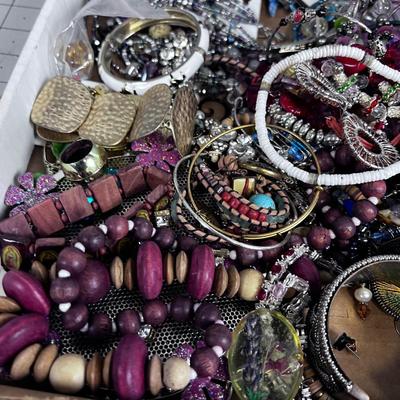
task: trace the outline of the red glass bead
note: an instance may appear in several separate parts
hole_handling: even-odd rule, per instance
[[[258,218],[260,222],[263,222],[267,221],[267,215],[263,213],[260,213],[259,218]]]
[[[302,10],[298,8],[294,13],[293,16],[293,21],[296,25],[297,24],[301,23],[304,17],[304,14]]]
[[[376,106],[378,105],[379,99],[376,97],[375,96],[366,110],[367,113],[371,113]]]
[[[232,196],[228,192],[224,191],[221,195],[222,200],[226,202],[230,202],[228,201],[230,200]]]
[[[276,263],[272,265],[271,269],[271,273],[274,274],[278,274],[280,273],[282,268],[280,264],[279,264]]]
[[[296,97],[290,93],[284,92],[283,92],[279,98],[279,102],[284,111],[289,112],[298,117],[304,117],[307,113],[307,108],[301,102],[298,97]]]
[[[241,204],[238,209],[238,211],[242,214],[247,215],[248,212],[250,208],[245,204]]]
[[[345,57],[336,57],[336,61],[341,62],[339,63],[343,64],[345,74],[348,75],[352,75],[364,71],[367,67],[366,65],[354,59]],[[370,51],[363,46],[361,45],[355,45],[351,47],[355,47],[360,48],[370,54]]]
[[[250,209],[248,213],[247,214],[247,215],[250,219],[257,220],[259,219],[260,213],[258,211],[251,209]]]
[[[257,299],[260,301],[262,301],[266,299],[267,295],[266,291],[264,289],[260,289],[257,295]]]
[[[229,201],[229,205],[233,208],[237,210],[241,203],[240,200],[234,197],[232,197],[233,198]]]

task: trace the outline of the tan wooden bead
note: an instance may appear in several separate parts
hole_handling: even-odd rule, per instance
[[[263,274],[259,271],[251,268],[247,268],[240,272],[240,281],[239,296],[244,300],[249,301],[253,301],[257,300],[257,296],[260,290],[264,280]]]
[[[167,285],[171,285],[173,283],[174,279],[174,257],[172,253],[168,252],[167,252],[164,257],[163,263],[164,271],[164,275]]]
[[[116,288],[116,289],[120,289],[122,287],[124,271],[123,263],[120,257],[116,256],[113,260],[111,264],[110,273],[112,282]]]
[[[112,351],[108,352],[104,359],[102,373],[102,379],[105,386],[108,387],[110,386],[110,375],[111,363],[113,351],[111,350]]]
[[[89,361],[87,365],[86,372],[86,381],[88,385],[92,392],[94,392],[100,387],[102,380],[102,376],[103,362],[102,358],[99,353],[95,352]]]
[[[228,273],[226,269],[223,265],[218,265],[215,270],[213,286],[213,292],[219,297],[221,297],[225,292],[227,288],[228,284]]]
[[[43,285],[47,285],[47,284],[49,280],[49,272],[45,266],[40,262],[36,260],[32,263],[31,267],[31,271],[30,269],[31,274],[37,278]]]
[[[240,286],[240,275],[235,266],[231,265],[232,266],[229,266],[227,270],[228,278],[228,284],[227,289],[225,294],[228,298],[232,298],[236,295],[239,290]]]
[[[186,280],[188,274],[189,264],[188,257],[186,253],[182,250],[177,254],[175,265],[176,272],[176,276],[179,283],[184,283]]]
[[[50,280],[55,280],[57,277],[56,266],[56,262],[54,262],[51,266],[49,272],[49,276]]]
[[[22,309],[21,308],[18,303],[14,300],[6,296],[0,296],[0,313],[14,313],[18,312]]]
[[[45,381],[48,378],[51,367],[58,355],[58,347],[54,344],[50,344],[42,349],[37,358],[34,365],[33,370],[33,376],[36,382],[40,383]]]
[[[150,391],[153,396],[157,396],[163,387],[164,387],[162,377],[162,362],[159,356],[156,353],[151,359],[149,363],[148,370],[148,377],[147,375],[148,383],[148,387]]]
[[[129,258],[126,262],[124,266],[124,274],[123,278],[124,286],[129,290],[133,290],[134,286],[134,262],[132,258]]]
[[[10,375],[11,379],[16,380],[20,380],[26,378],[30,373],[31,368],[35,361],[41,349],[41,345],[36,343],[31,345],[27,347],[23,350],[14,358],[10,371]]]

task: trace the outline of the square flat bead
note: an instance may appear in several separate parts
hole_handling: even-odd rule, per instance
[[[122,203],[122,197],[115,179],[113,175],[106,175],[94,181],[89,184],[89,188],[92,192],[95,199],[100,208],[101,212],[105,213],[118,206]]]
[[[59,199],[63,207],[68,218],[71,223],[77,222],[94,214],[94,211],[92,207],[89,203],[87,197],[83,188],[78,185],[64,192],[60,195]]]
[[[0,233],[12,235],[29,238],[34,238],[34,235],[30,226],[24,214],[20,213],[16,215],[5,219],[0,222]]]
[[[146,196],[146,200],[150,205],[154,206],[154,204],[164,196],[167,192],[168,191],[166,186],[162,184],[160,184],[155,188]]]
[[[162,184],[165,185],[169,183],[171,179],[171,174],[156,167],[152,166],[147,169],[146,178],[146,180],[148,185],[151,189],[155,189],[157,186]]]
[[[125,196],[129,197],[135,194],[138,194],[146,190],[147,190],[147,183],[146,183],[143,171],[143,167],[139,165],[128,167],[119,171],[118,176]]]
[[[34,206],[28,210],[29,217],[31,218],[33,224],[36,228],[39,236],[48,236],[63,229],[65,224],[62,221],[58,211],[52,199],[47,199],[41,203]]]

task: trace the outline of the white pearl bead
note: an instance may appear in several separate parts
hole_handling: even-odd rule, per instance
[[[358,302],[363,303],[368,303],[372,298],[372,292],[368,288],[367,289],[363,283],[362,287],[359,288],[355,290],[354,295],[355,298]]]
[[[107,234],[108,230],[107,226],[104,224],[100,224],[99,227],[103,232],[105,234]]]
[[[82,251],[83,252],[85,252],[85,247],[82,243],[78,242],[77,241],[74,245],[74,247]]]
[[[59,310],[64,313],[68,311],[70,309],[71,305],[71,303],[63,303],[59,304]]]
[[[67,278],[71,276],[71,273],[68,271],[64,269],[61,269],[58,273],[58,277],[61,278]]]

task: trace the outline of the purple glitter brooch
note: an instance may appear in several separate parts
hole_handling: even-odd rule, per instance
[[[167,172],[170,172],[170,166],[175,166],[180,159],[180,155],[176,148],[172,137],[165,138],[160,132],[155,132],[155,133],[139,139],[132,142],[131,147],[132,151],[143,153],[136,156],[136,162],[143,166],[150,166],[154,165],[159,168]]]
[[[58,198],[58,193],[47,193],[49,192],[57,187],[57,182],[53,176],[49,175],[42,175],[35,181],[33,174],[31,172],[27,172],[16,179],[20,186],[11,185],[7,189],[4,200],[4,204],[11,207],[15,206],[8,215],[13,216],[20,213],[25,213],[28,209],[50,197],[51,198]]]
[[[219,367],[216,374],[212,379],[211,377],[199,378],[192,380],[182,394],[182,400],[206,400],[210,399],[217,400],[227,400],[227,392],[224,387],[220,384],[228,380],[227,364],[225,358],[221,358]],[[194,351],[194,348],[188,344],[181,344],[175,351],[173,355],[181,358],[189,362],[191,356]],[[198,341],[195,348],[201,348],[205,346],[204,341]]]

